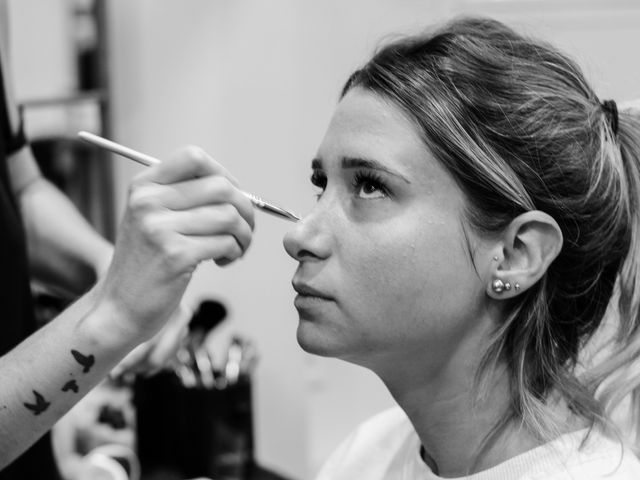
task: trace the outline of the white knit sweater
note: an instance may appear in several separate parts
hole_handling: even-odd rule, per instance
[[[433,473],[420,457],[420,440],[408,418],[398,406],[377,415],[363,424],[338,447],[321,470],[316,480],[440,480],[444,479]],[[585,446],[580,448],[587,429],[564,435],[549,443],[512,458],[494,467],[469,476],[458,477],[454,480],[605,480],[640,480],[640,462],[629,449],[593,430]]]

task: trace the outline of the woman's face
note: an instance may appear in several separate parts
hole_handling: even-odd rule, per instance
[[[294,302],[300,318],[297,334],[300,345],[309,352],[337,357],[370,367],[417,356],[434,362],[451,354],[472,327],[482,307],[485,286],[476,272],[471,256],[483,247],[470,228],[463,226],[464,195],[451,176],[435,159],[421,139],[415,126],[397,106],[373,93],[357,88],[351,90],[339,103],[312,165],[312,182],[318,189],[318,199],[314,209],[284,238],[285,250],[300,263],[292,282],[298,294]]]

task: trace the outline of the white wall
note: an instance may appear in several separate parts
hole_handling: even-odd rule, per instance
[[[479,13],[500,19],[521,30],[546,39],[577,60],[601,99],[612,98],[620,100],[640,97],[640,62],[636,61],[637,48],[640,43],[640,3],[632,0],[609,0],[605,2],[597,0],[459,0],[452,3],[451,13]]]
[[[41,0],[8,0],[10,19],[9,26],[12,75],[20,81],[15,82],[15,95],[18,100],[31,100],[58,97],[70,94],[75,88],[75,66],[73,53],[70,48],[72,37],[69,27],[70,23],[67,0],[52,0],[45,2]],[[27,111],[25,122],[26,131],[31,137],[62,133],[76,119],[63,109],[37,109]]]
[[[21,81],[16,82],[16,95],[20,98],[44,98],[50,96],[58,96],[72,91],[74,87],[74,66],[72,53],[69,48],[71,36],[68,29],[69,19],[66,0],[12,0],[8,1],[10,18],[10,44],[12,48],[12,59],[13,75]]]

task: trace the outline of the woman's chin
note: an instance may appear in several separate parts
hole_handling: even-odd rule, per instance
[[[297,341],[301,348],[308,353],[320,356],[329,357],[340,357],[340,351],[344,349],[344,345],[340,345],[337,339],[333,338],[321,329],[317,324],[300,319],[297,330]]]

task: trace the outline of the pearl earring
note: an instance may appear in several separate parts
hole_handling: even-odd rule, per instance
[[[492,290],[496,293],[501,293],[505,290],[506,286],[500,279],[497,279],[492,282]],[[511,288],[510,286],[509,284],[509,288]]]
[[[496,293],[502,293],[503,291],[507,291],[511,290],[512,286],[510,282],[503,282],[503,281],[499,279],[497,279],[492,282],[492,290]],[[520,286],[517,282],[514,286],[514,287],[516,291],[520,289]]]

